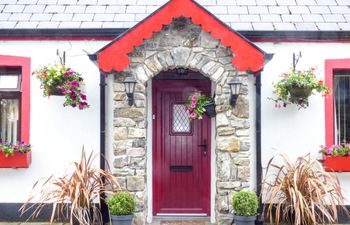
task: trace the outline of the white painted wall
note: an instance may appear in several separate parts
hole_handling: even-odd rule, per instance
[[[289,106],[286,108],[275,108],[274,102],[268,99],[268,97],[274,97],[272,83],[279,81],[279,75],[284,72],[288,72],[292,64],[292,54],[301,51],[303,55],[299,62],[297,69],[306,69],[317,66],[317,77],[324,80],[324,65],[325,59],[329,59],[350,58],[350,43],[258,43],[256,44],[266,52],[275,54],[272,61],[267,64],[262,74],[262,159],[263,167],[267,165],[268,160],[273,156],[280,153],[286,154],[294,161],[298,156],[302,156],[310,153],[312,158],[321,159],[320,148],[319,146],[325,144],[325,125],[324,98],[320,95],[314,95],[310,97],[309,106],[307,109],[299,109],[295,106]],[[347,200],[346,204],[350,204],[350,173],[338,173],[343,190]]]
[[[31,57],[31,67],[32,71],[43,65],[57,61],[56,49],[67,50],[66,64],[75,70],[81,72],[85,80],[88,102],[91,106],[90,108],[82,111],[73,108],[63,107],[63,97],[52,96],[50,99],[43,97],[40,87],[40,82],[33,76],[31,76],[31,115],[30,142],[33,147],[32,151],[33,161],[29,169],[0,169],[0,202],[24,202],[28,196],[35,181],[41,178],[56,174],[60,175],[64,173],[69,163],[79,160],[83,144],[87,152],[95,151],[99,153],[99,72],[97,67],[88,58],[83,50],[93,53],[107,43],[105,42],[65,41],[0,41],[0,55],[7,55]],[[99,157],[94,165],[99,166]]]
[[[0,169],[0,202],[21,202],[25,201],[35,181],[53,174],[62,174],[72,160],[79,160],[82,146],[88,151],[94,150],[99,152],[99,73],[97,68],[88,58],[83,50],[93,53],[108,42],[102,41],[0,41],[0,54],[4,55],[23,56],[32,58],[31,67],[33,71],[40,66],[57,61],[56,49],[67,50],[67,57],[66,64],[83,74],[86,84],[86,89],[90,108],[82,111],[62,107],[63,98],[54,96],[49,99],[43,97],[39,81],[32,75],[31,80],[31,143],[33,147],[33,163],[29,169]],[[272,97],[272,83],[277,82],[281,73],[288,71],[292,63],[292,53],[302,51],[303,56],[299,62],[298,69],[306,69],[313,66],[318,66],[317,74],[320,79],[324,79],[324,59],[350,58],[350,43],[255,43],[266,52],[275,54],[273,60],[266,65],[262,75],[262,158],[264,167],[271,157],[279,153],[285,153],[292,158],[310,153],[315,158],[320,158],[319,146],[325,142],[324,99],[319,95],[311,96],[309,108],[299,110],[293,106],[278,109],[274,107],[274,103],[266,98]],[[250,107],[252,144],[251,149],[251,187],[255,188],[255,78],[249,77]],[[109,95],[107,99],[107,145],[108,149],[107,156],[111,160],[113,156],[112,143],[113,117],[112,88],[113,78],[109,77],[107,91]],[[350,173],[338,174],[347,199],[350,200]],[[98,166],[98,159],[94,165]],[[109,160],[111,166],[113,161]]]

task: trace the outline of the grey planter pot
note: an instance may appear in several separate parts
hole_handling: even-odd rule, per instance
[[[112,215],[111,216],[111,220],[113,225],[132,225],[133,215],[120,216]]]
[[[255,225],[255,222],[257,217],[255,216],[238,216],[234,215],[234,217],[235,225]]]

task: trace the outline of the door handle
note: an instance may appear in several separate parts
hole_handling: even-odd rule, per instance
[[[207,141],[208,140],[204,139],[203,144],[199,144],[198,147],[203,147],[203,151],[205,158],[207,155]]]

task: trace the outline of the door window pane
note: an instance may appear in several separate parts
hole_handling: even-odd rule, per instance
[[[17,99],[1,99],[0,102],[0,138],[8,142],[15,142],[19,140],[18,134],[19,120],[19,100]]]
[[[335,143],[350,143],[350,72],[345,73],[335,74],[334,81],[334,99],[335,105],[334,103],[335,121]]]
[[[187,133],[191,132],[191,122],[189,116],[189,112],[187,108],[182,104],[174,104],[172,110],[173,112],[172,129],[174,133]]]

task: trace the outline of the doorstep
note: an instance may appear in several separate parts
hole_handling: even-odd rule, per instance
[[[173,221],[165,220],[161,220],[163,221],[155,221],[150,224],[151,225],[215,225],[209,222],[199,221],[189,221],[187,220],[183,221],[179,220]]]
[[[210,221],[208,217],[202,218],[190,218],[192,217],[186,218],[174,218],[164,217],[166,218],[160,217],[155,217],[150,225],[215,225],[209,222]]]

